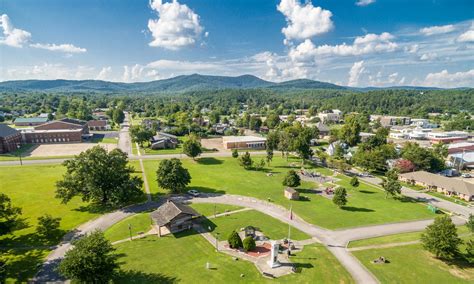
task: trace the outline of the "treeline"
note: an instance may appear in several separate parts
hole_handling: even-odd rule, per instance
[[[372,114],[405,115],[416,117],[427,117],[429,113],[434,112],[456,114],[463,111],[474,113],[474,89],[444,90],[376,90],[365,92],[358,92],[346,90],[311,90],[278,92],[267,89],[233,89],[229,90],[200,91],[177,94],[135,93],[125,94],[112,94],[78,93],[74,94],[25,92],[21,93],[0,93],[0,110],[6,111],[17,110],[23,110],[29,113],[49,112],[56,111],[61,108],[61,102],[68,102],[73,105],[83,113],[92,108],[105,108],[123,102],[127,109],[136,112],[144,112],[147,116],[168,115],[181,111],[198,111],[205,109],[216,111],[223,115],[237,114],[244,109],[250,113],[266,114],[270,112],[281,114],[289,114],[298,109],[309,109],[313,113],[336,108],[346,112],[364,112]]]

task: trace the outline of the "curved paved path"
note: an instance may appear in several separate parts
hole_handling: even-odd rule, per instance
[[[285,208],[281,206],[261,200],[249,197],[234,195],[215,195],[207,194],[197,198],[191,198],[187,196],[174,196],[170,199],[186,201],[191,200],[196,203],[217,203],[242,206],[254,209],[285,222],[315,238],[325,245],[329,251],[333,254],[352,276],[357,283],[378,283],[378,281],[346,248],[348,241],[386,235],[397,233],[423,230],[433,220],[426,220],[362,227],[331,231],[306,222],[294,214],[291,221],[289,217],[289,211]],[[107,214],[83,224],[65,236],[64,241],[49,254],[43,266],[34,280],[40,282],[59,281],[63,280],[55,270],[59,262],[64,256],[65,252],[72,247],[71,241],[95,230],[105,230],[114,224],[128,217],[140,212],[158,207],[164,200],[160,202],[150,202],[143,204],[133,205]],[[464,221],[458,218],[454,218],[455,223],[463,225]]]

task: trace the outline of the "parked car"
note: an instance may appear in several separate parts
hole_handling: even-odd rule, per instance
[[[466,178],[471,178],[472,176],[472,175],[468,173],[465,173],[461,174],[461,177]]]
[[[201,194],[196,190],[190,190],[186,192],[188,193],[188,194],[195,197],[197,197]]]
[[[359,176],[362,177],[372,177],[372,175],[366,172],[362,172],[364,173],[360,173]]]

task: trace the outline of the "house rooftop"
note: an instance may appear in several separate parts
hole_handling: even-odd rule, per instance
[[[266,140],[266,138],[264,137],[250,136],[224,136],[223,138],[223,142],[265,142]]]
[[[156,224],[160,226],[164,226],[171,222],[175,218],[182,213],[194,216],[201,216],[194,209],[184,204],[176,203],[172,200],[168,200],[163,204],[156,210],[151,213],[151,218]]]

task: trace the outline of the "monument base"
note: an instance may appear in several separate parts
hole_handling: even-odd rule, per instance
[[[270,260],[271,261],[267,261],[267,265],[268,264],[270,268],[276,268],[281,266],[281,263],[277,261],[274,262]]]

